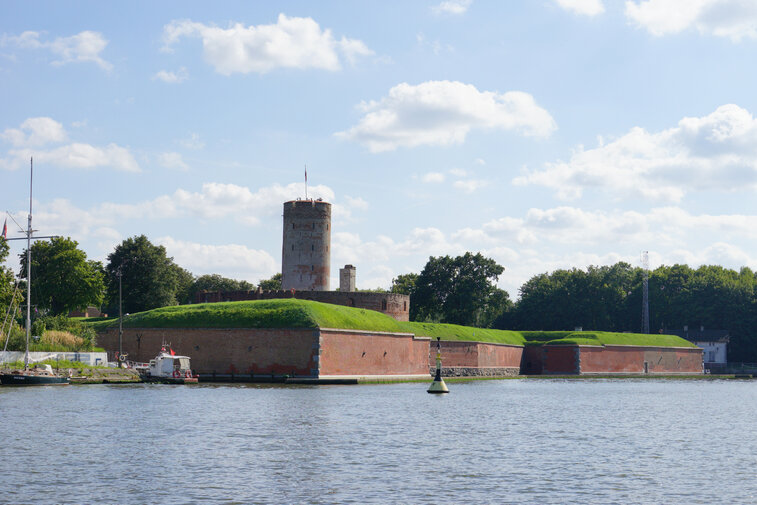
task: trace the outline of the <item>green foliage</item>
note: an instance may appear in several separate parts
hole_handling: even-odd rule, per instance
[[[494,284],[505,268],[479,253],[475,254],[468,252],[461,256],[453,258],[449,256],[439,257],[431,257],[416,280],[411,299],[410,319],[414,321],[435,321],[472,326],[487,326],[501,312],[507,309],[510,300],[507,293],[497,288]]]
[[[206,291],[210,292],[223,291],[251,291],[255,289],[254,285],[244,280],[237,280],[223,277],[217,274],[208,274],[197,277],[192,283],[189,294],[189,301],[193,302],[197,293]]]
[[[259,280],[259,287],[264,291],[278,291],[282,289],[282,273],[278,273],[274,275],[269,279],[265,280]]]
[[[390,291],[392,293],[408,295],[412,297],[414,293],[418,277],[418,274],[412,273],[399,275],[393,279]]]
[[[368,310],[297,299],[277,299],[271,300],[213,303],[159,308],[147,312],[131,315],[124,319],[124,326],[132,328],[332,328],[407,333],[434,338],[439,337],[448,340],[481,341],[517,345],[529,343],[568,343],[571,339],[576,343],[668,346],[685,347],[693,345],[675,336],[654,335],[615,334],[604,332],[523,332],[476,328],[458,325],[422,322],[400,322],[385,314]],[[85,323],[100,331],[117,326],[116,319]]]
[[[96,332],[91,325],[83,324],[81,320],[68,317],[61,314],[56,316],[44,316],[33,320],[31,335],[37,337],[43,337],[41,341],[31,340],[30,345],[30,351],[93,351],[96,339]],[[52,332],[67,332],[81,339],[81,343],[76,345],[54,344],[48,343],[44,337],[45,333]],[[25,351],[25,330],[16,324],[12,333],[8,346],[8,350]],[[0,349],[5,344],[3,340]]]
[[[119,279],[118,272],[122,274],[123,313],[136,312],[177,304],[180,297],[185,297],[188,284],[190,274],[176,265],[171,258],[167,257],[165,247],[153,245],[144,234],[124,240],[108,257],[108,263],[105,268],[107,276],[107,295],[109,303],[109,313],[118,314]]]
[[[524,330],[568,330],[579,327],[600,331],[624,332],[641,330],[643,270],[621,262],[611,266],[596,267],[591,266],[586,269],[559,270],[534,276],[520,288],[520,298],[514,310],[499,317],[494,326],[500,328],[518,328]],[[684,327],[728,330],[731,336],[729,347],[729,361],[757,362],[757,335],[753,330],[757,322],[757,277],[748,267],[737,271],[713,265],[705,265],[695,269],[679,264],[670,266],[660,266],[649,274],[649,288],[650,327],[654,333],[680,331]]]
[[[56,237],[46,241],[35,241],[31,247],[32,279],[31,283],[32,301],[40,311],[48,311],[54,314],[65,313],[91,305],[100,306],[104,295],[104,280],[101,266],[97,262],[87,261],[86,253],[79,249],[77,242],[69,238]],[[25,251],[19,255],[21,264],[21,277],[26,279],[27,269],[27,252]]]
[[[88,369],[105,369],[110,368],[104,365],[93,365],[76,361],[49,359],[51,360],[45,360],[35,364],[41,365],[48,364],[54,369],[58,368],[63,369],[85,370]],[[10,369],[21,369],[25,366],[23,361],[16,361],[3,364],[3,368]]]

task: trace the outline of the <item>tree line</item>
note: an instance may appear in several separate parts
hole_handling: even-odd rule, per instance
[[[255,290],[255,285],[247,281],[227,278],[217,274],[196,276],[175,263],[162,246],[152,244],[145,235],[127,238],[108,256],[106,264],[88,259],[75,240],[59,237],[33,243],[31,249],[33,306],[35,315],[55,316],[94,306],[112,315],[118,314],[119,292],[119,280],[124,313],[138,312],[164,306],[191,303],[198,292],[209,291]],[[0,237],[0,307],[3,317],[11,303],[15,282],[13,272],[5,265],[8,254],[8,244]],[[22,304],[25,294],[27,250],[19,255],[21,265],[18,278],[22,281],[13,306]],[[280,273],[270,279],[260,280],[262,289],[280,289]]]
[[[623,262],[608,266],[590,266],[585,269],[562,269],[535,275],[520,287],[518,301],[512,302],[507,293],[496,287],[496,281],[504,269],[489,259],[467,253],[457,257],[431,257],[420,274],[403,274],[393,280],[392,291],[411,295],[410,319],[414,321],[431,321],[505,329],[528,330],[588,330],[641,333],[642,329],[642,312],[644,269]],[[672,266],[663,265],[647,273],[650,333],[667,333],[682,331],[683,327],[728,330],[731,337],[728,349],[730,361],[757,362],[757,274],[745,266],[738,271],[715,265],[705,265],[695,269],[685,265],[676,264]]]
[[[410,319],[490,328],[528,330],[572,330],[579,327],[588,330],[626,332],[641,332],[644,269],[622,262],[611,265],[557,270],[535,275],[520,287],[517,301],[512,300],[507,292],[497,287],[497,281],[506,269],[490,258],[469,252],[459,256],[430,257],[421,272],[400,275],[393,279],[390,291],[410,295]],[[195,276],[168,257],[164,247],[152,244],[144,235],[127,238],[108,256],[106,264],[89,260],[73,239],[61,238],[35,242],[31,247],[33,301],[37,312],[53,316],[93,305],[112,315],[118,314],[119,279],[121,286],[124,312],[137,312],[159,307],[193,302],[196,293],[203,291],[254,290],[255,286],[247,281],[230,279],[216,274]],[[670,333],[684,327],[728,330],[731,336],[729,360],[757,362],[757,338],[752,335],[757,319],[757,274],[745,267],[737,271],[714,265],[706,265],[696,268],[677,264],[648,271],[650,332]],[[4,316],[12,301],[17,309],[23,302],[23,289],[13,298],[13,287],[17,277],[4,265],[9,252],[7,244],[0,237],[0,315]],[[281,273],[258,283],[263,290],[281,289]],[[26,274],[26,255],[20,254],[22,285]]]

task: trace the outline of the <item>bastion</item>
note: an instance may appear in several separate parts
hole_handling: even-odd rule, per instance
[[[702,350],[678,337],[666,335],[640,335],[597,332],[522,332],[475,328],[453,325],[400,321],[379,312],[292,298],[250,301],[199,304],[163,308],[126,316],[121,341],[122,350],[134,361],[149,361],[164,343],[170,343],[176,353],[190,355],[194,371],[207,378],[256,381],[276,377],[296,377],[317,380],[348,379],[405,379],[428,378],[435,365],[436,338],[441,337],[444,376],[481,376],[502,377],[529,374],[587,375],[596,374],[702,374]],[[112,357],[119,347],[118,320],[91,322],[98,333],[97,341]]]

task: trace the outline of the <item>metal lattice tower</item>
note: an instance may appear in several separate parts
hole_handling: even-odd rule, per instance
[[[648,251],[643,251],[641,257],[643,269],[642,314],[642,333],[647,334],[649,333],[649,328],[650,324],[649,317],[649,292],[648,286],[649,268]]]

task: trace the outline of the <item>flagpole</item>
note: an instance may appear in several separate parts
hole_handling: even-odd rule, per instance
[[[307,167],[305,163],[305,194],[306,198],[304,199],[308,200],[308,196],[307,177]]]

